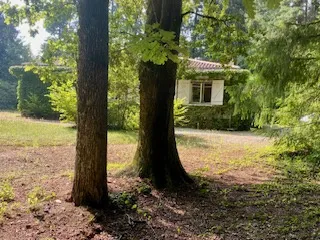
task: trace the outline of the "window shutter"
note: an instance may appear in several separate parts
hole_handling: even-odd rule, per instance
[[[211,104],[214,105],[223,105],[224,87],[224,80],[213,80],[212,83],[212,87]]]
[[[191,81],[189,80],[178,80],[176,84],[176,97],[182,99],[184,99],[184,103],[187,104],[191,103],[190,102],[191,92]]]

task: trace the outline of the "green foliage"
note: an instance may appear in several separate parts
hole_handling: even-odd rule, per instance
[[[133,194],[129,193],[124,191],[124,192],[119,193],[115,194],[110,194],[110,199],[112,203],[114,205],[124,209],[128,208],[129,209],[133,209],[134,205],[136,206],[137,199],[136,198]]]
[[[51,86],[49,88],[49,95],[50,101],[54,110],[60,113],[60,119],[64,121],[72,122],[76,122],[77,112],[77,100],[75,87],[73,81],[68,81],[68,80],[63,84],[58,84],[57,82],[53,82]]]
[[[308,2],[308,9],[300,2],[291,3],[290,1],[283,1],[278,8],[268,9],[266,5],[260,2],[256,5],[256,12],[255,19],[248,21],[248,27],[252,36],[250,54],[247,60],[254,74],[249,80],[238,89],[228,89],[231,96],[231,102],[235,104],[236,113],[241,114],[243,118],[254,118],[255,125],[259,127],[270,124],[272,136],[276,138],[276,145],[282,154],[298,161],[304,159],[314,166],[314,171],[319,168],[320,143],[319,138],[319,113],[320,109],[319,102],[319,61],[320,57],[318,48],[319,36],[314,32],[319,32],[320,25],[319,18],[319,9],[314,2]]]
[[[319,96],[320,80],[315,84],[311,84],[308,82],[305,84],[290,84],[288,93],[285,98],[278,101],[277,106],[279,107],[275,110],[274,123],[281,127],[278,134],[278,139],[276,143],[280,149],[286,149],[285,152],[293,157],[303,158],[309,162],[312,163],[316,171],[320,171],[320,101]]]
[[[0,109],[3,109],[12,110],[17,108],[17,82],[15,79],[11,79],[11,81],[5,81],[0,79],[0,97],[1,95],[0,102]]]
[[[42,187],[38,186],[34,188],[27,194],[27,201],[29,205],[29,210],[31,211],[35,211],[39,210],[43,202],[48,201],[56,196],[57,195],[53,192],[49,192],[45,191]]]
[[[13,201],[15,196],[14,193],[12,185],[7,181],[0,183],[0,202],[8,202]]]
[[[177,36],[172,32],[163,30],[159,28],[159,24],[155,24],[151,25],[146,25],[145,30],[145,35],[136,36],[132,41],[131,50],[140,57],[142,61],[146,62],[150,61],[158,65],[162,65],[169,59],[175,62],[179,61],[178,54],[177,56],[176,52],[185,53],[184,49],[179,46],[176,42]]]
[[[187,124],[188,123],[188,119],[186,118],[186,114],[188,110],[189,109],[185,106],[184,105],[184,100],[182,99],[175,99],[174,102],[174,122],[175,126],[183,126]]]
[[[18,96],[18,109],[23,116],[39,118],[46,118],[53,119],[57,118],[58,114],[52,110],[47,94],[49,93],[47,88],[50,84],[45,84],[40,81],[39,77],[35,74],[31,72],[25,72],[23,67],[13,67],[9,70],[19,79],[18,82],[17,94]]]
[[[38,95],[34,93],[30,93],[26,99],[24,99],[24,104],[19,104],[20,108],[19,110],[23,113],[22,114],[23,116],[39,118],[50,118],[50,116],[52,113],[52,111],[49,103],[47,102],[43,102],[41,96]],[[23,110],[21,107],[23,105]]]
[[[254,0],[243,0],[243,3],[246,8],[247,12],[249,16],[249,17],[253,18],[255,15],[256,8],[256,4]],[[269,8],[274,8],[278,7],[280,3],[283,0],[267,0],[266,3]]]
[[[147,195],[151,194],[152,190],[152,189],[148,184],[144,183],[142,183],[137,189],[137,190],[139,194],[141,193],[145,195]]]
[[[225,105],[222,106],[188,106],[188,112],[186,113],[186,117],[189,121],[184,126],[186,127],[204,129],[212,129],[223,130],[227,129],[244,130],[248,130],[250,127],[250,120],[241,120],[240,115],[233,116],[233,111],[232,107]]]
[[[18,32],[13,25],[6,25],[4,22],[4,16],[0,10],[0,33],[1,31],[0,40],[0,102],[0,109],[17,109],[17,100],[16,93],[17,81],[14,77],[10,75],[9,70],[10,66],[20,64],[24,61],[28,61],[30,57],[30,53],[28,47],[23,45],[22,41],[18,37]]]
[[[3,217],[7,211],[8,207],[8,203],[6,202],[2,202],[1,200],[0,205],[0,224],[1,222]]]
[[[0,224],[1,222],[3,217],[8,211],[8,203],[14,200],[15,196],[12,185],[7,181],[2,181],[4,182],[0,182]]]

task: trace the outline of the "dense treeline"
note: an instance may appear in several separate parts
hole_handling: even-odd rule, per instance
[[[23,62],[30,60],[30,52],[28,46],[25,46],[22,42],[18,37],[18,32],[13,25],[6,25],[4,15],[0,12],[0,68],[0,109],[17,109],[17,94],[16,96],[17,81],[9,72],[9,67],[13,65],[17,65]]]

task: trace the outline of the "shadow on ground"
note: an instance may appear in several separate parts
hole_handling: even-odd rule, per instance
[[[103,239],[104,234],[108,233],[115,239],[222,239],[230,240],[255,239],[320,239],[320,188],[318,184],[294,183],[288,180],[282,180],[256,185],[230,185],[207,178],[197,178],[198,186],[187,189],[182,189],[176,192],[166,191],[148,190],[143,193],[143,189],[151,189],[146,183],[140,182],[129,191],[124,193],[112,193],[117,195],[117,205],[121,207],[105,211],[90,210],[93,215],[91,238],[98,239]]]

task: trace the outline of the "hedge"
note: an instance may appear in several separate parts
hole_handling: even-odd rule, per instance
[[[186,127],[200,129],[204,129],[227,130],[249,130],[251,125],[251,121],[247,120],[241,120],[240,116],[233,116],[233,111],[232,106],[228,105],[214,106],[194,106],[191,105],[187,106],[188,110],[186,114],[186,119],[189,121],[182,127]]]
[[[25,72],[23,66],[18,66],[16,67],[11,67],[10,70],[11,73],[18,78],[17,96],[18,104],[18,110],[21,112],[22,116],[39,118],[50,119],[59,119],[59,114],[52,110],[48,95],[49,93],[48,89],[49,84],[42,82],[37,75],[30,71]]]
[[[0,110],[12,110],[17,109],[17,93],[16,95],[17,89],[17,80],[15,79],[10,79],[9,81],[7,80],[0,80]]]

